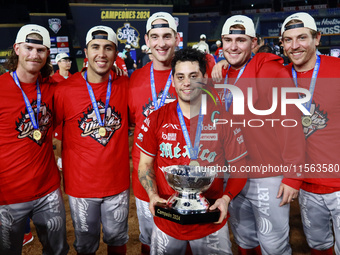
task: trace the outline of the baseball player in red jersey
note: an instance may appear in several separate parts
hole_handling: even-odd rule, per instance
[[[171,85],[171,61],[173,57],[176,46],[178,46],[180,39],[177,31],[177,27],[174,19],[169,13],[159,12],[154,14],[147,20],[145,40],[153,55],[153,61],[149,63],[142,68],[134,71],[130,79],[129,86],[129,106],[130,122],[135,124],[134,141],[137,141],[137,136],[140,132],[140,128],[145,118],[149,116],[152,112],[166,104],[175,100],[176,96],[175,90]],[[140,151],[135,144],[132,149],[133,170],[132,179],[133,190],[136,200],[137,213],[139,222],[140,236],[139,238],[142,244],[142,254],[149,254],[153,221],[152,215],[149,210],[149,199],[147,194],[141,185],[138,178],[138,167]]]
[[[26,222],[28,217],[32,219],[43,247],[44,254],[67,254],[69,250],[66,238],[66,227],[65,210],[60,189],[60,176],[54,158],[52,146],[53,98],[53,85],[49,76],[52,71],[49,54],[50,38],[48,31],[39,25],[29,24],[20,28],[11,54],[6,63],[6,68],[10,71],[0,77],[1,84],[0,89],[0,184],[0,254],[12,255],[21,253]]]
[[[245,104],[245,114],[235,116],[245,137],[245,143],[249,154],[246,158],[248,169],[259,169],[259,171],[251,171],[247,182],[244,188],[236,198],[231,202],[229,210],[231,215],[230,223],[240,254],[258,254],[275,255],[291,254],[291,248],[289,242],[289,204],[297,195],[302,181],[298,179],[292,179],[286,177],[298,177],[297,174],[281,171],[261,172],[261,166],[274,166],[279,168],[284,167],[299,166],[304,163],[304,151],[305,145],[303,133],[301,129],[301,112],[293,105],[288,106],[286,116],[281,116],[280,106],[269,115],[258,115],[250,111],[249,104]],[[251,52],[256,44],[256,38],[254,24],[250,18],[242,15],[235,15],[226,20],[222,30],[222,38],[224,55],[230,66],[223,72],[224,82],[240,88],[246,98],[243,102],[248,102],[248,90],[252,88],[252,100],[254,109],[269,109],[273,102],[273,88],[293,87],[289,74],[283,67],[281,58],[269,53],[258,53],[251,59]],[[290,119],[297,123],[294,127],[285,127],[280,124],[272,125],[265,123],[267,118],[279,120]],[[226,91],[222,91],[221,95],[224,99],[224,105],[229,112],[233,112],[234,108],[238,107]],[[248,123],[254,119],[262,121],[263,125],[260,128]]]
[[[306,178],[303,182],[300,191],[299,201],[303,225],[307,241],[311,249],[311,254],[333,254],[333,245],[336,254],[340,254],[340,231],[339,227],[340,211],[340,184],[338,174],[339,168],[340,126],[340,106],[339,102],[340,92],[338,81],[339,79],[340,59],[322,55],[316,56],[316,48],[319,44],[321,35],[312,16],[307,13],[300,12],[291,15],[285,19],[281,31],[283,47],[292,63],[286,67],[297,86],[309,90],[312,96],[306,107],[310,114],[302,117],[303,128],[306,140]],[[333,232],[335,237],[334,241]]]
[[[68,71],[72,68],[71,67],[72,62],[69,55],[65,53],[60,53],[56,56],[55,61],[57,62],[58,66],[59,69],[52,75],[53,79],[57,82],[60,82],[72,76],[72,74]]]
[[[237,130],[223,126],[214,127],[211,117],[219,109],[209,107],[205,116],[200,113],[201,101],[201,89],[192,85],[190,80],[199,81],[206,77],[206,61],[205,54],[191,48],[177,51],[172,62],[172,73],[174,85],[179,98],[154,112],[144,120],[136,141],[137,145],[141,150],[139,166],[139,178],[150,199],[150,211],[154,214],[154,207],[157,202],[164,202],[174,191],[167,183],[164,176],[163,168],[170,165],[188,165],[191,160],[197,161],[200,165],[209,166],[215,165],[224,166],[226,159],[231,166],[237,167],[245,163],[244,157],[247,153],[244,145],[242,133]],[[208,198],[217,199],[210,209],[219,209],[221,214],[217,224],[212,223],[188,225],[181,225],[155,216],[151,244],[151,254],[184,254],[188,243],[190,244],[193,254],[231,254],[231,246],[228,229],[226,222],[229,201],[244,187],[246,179],[236,178],[229,179],[226,189],[223,193],[223,178],[216,178],[211,186],[204,195]],[[197,155],[191,155],[189,147],[199,136],[200,142],[195,144],[197,151]],[[202,133],[189,138],[188,132],[195,134],[198,125],[202,125]],[[219,110],[218,118],[230,117],[228,113]],[[212,136],[216,139],[204,139]],[[212,128],[207,128],[210,124]]]
[[[68,195],[76,239],[74,245],[78,254],[94,254],[99,246],[101,223],[103,231],[103,240],[107,245],[108,254],[126,254],[126,244],[128,240],[128,230],[127,221],[129,201],[129,166],[127,95],[128,78],[124,76],[119,77],[111,69],[117,54],[117,36],[111,28],[104,26],[95,26],[88,31],[86,38],[86,47],[85,52],[88,59],[88,67],[65,81],[58,84],[55,93],[55,103],[57,124],[63,122],[63,147],[62,154],[65,191]]]

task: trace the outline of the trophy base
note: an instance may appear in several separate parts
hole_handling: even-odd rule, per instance
[[[204,223],[208,223],[217,222],[220,216],[220,211],[217,209],[212,211],[208,210],[206,212],[202,213],[183,214],[171,208],[166,205],[159,203],[155,206],[155,215],[162,218],[169,220],[182,225],[195,224]]]

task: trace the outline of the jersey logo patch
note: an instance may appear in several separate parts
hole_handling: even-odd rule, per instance
[[[143,106],[143,115],[146,117],[148,117],[155,109],[154,105],[153,100],[149,98],[148,103],[145,104],[145,106]],[[174,101],[176,100],[176,96],[172,94],[168,93],[166,97],[164,105]],[[157,97],[157,101],[159,105],[160,102],[163,94],[163,90],[161,90]]]
[[[105,136],[100,136],[99,131],[99,124],[94,110],[92,104],[88,108],[87,113],[83,113],[84,116],[78,121],[79,127],[82,131],[81,137],[89,136],[102,145],[106,146],[112,137],[115,132],[121,127],[122,123],[121,115],[117,112],[116,112],[114,107],[108,106],[105,118],[105,124],[106,132]],[[105,104],[101,101],[97,101],[98,107],[102,119],[105,112]]]
[[[19,133],[18,136],[19,140],[27,137],[36,143],[41,146],[44,142],[48,131],[49,129],[52,125],[52,113],[50,109],[48,108],[44,102],[42,102],[40,106],[39,115],[38,117],[39,121],[39,129],[41,133],[41,139],[37,141],[33,137],[33,132],[34,128],[26,108],[25,113],[21,113],[21,116],[16,124],[16,129]],[[35,116],[36,118],[37,108],[37,102],[35,99],[31,104]]]
[[[141,133],[139,133],[137,139],[139,139],[142,143],[143,141],[143,134]]]
[[[162,132],[162,139],[165,140],[172,141],[176,141],[177,134],[175,133],[166,133]]]
[[[321,110],[320,109],[320,105],[317,106],[317,108],[314,102],[311,106],[311,116],[312,122],[309,127],[304,127],[304,131],[305,137],[306,139],[318,130],[323,129],[327,126],[327,123],[329,119],[327,117],[328,114]]]
[[[201,135],[201,139],[199,140],[204,141],[217,141],[218,139],[218,133],[202,133]]]
[[[180,125],[169,123],[167,123],[163,125],[162,128],[168,129],[169,128],[177,130],[181,130]]]

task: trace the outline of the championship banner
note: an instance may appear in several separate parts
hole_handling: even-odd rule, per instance
[[[50,50],[51,62],[53,66],[55,71],[59,68],[55,60],[56,55],[60,53],[65,53],[69,54],[72,59],[72,63],[70,72],[74,73],[78,71],[77,65],[75,59],[75,54],[73,49],[72,40],[70,36],[66,14],[62,13],[30,13],[30,19],[31,23],[40,25],[48,29],[50,35],[51,41],[51,46]]]
[[[16,38],[17,32],[19,31],[20,27],[24,25],[25,24],[0,24],[0,34],[2,35],[2,39],[0,41],[0,64],[2,64],[7,60],[5,59],[9,56]]]
[[[138,56],[141,46],[145,43],[144,36],[146,32],[146,24],[147,20],[153,13],[162,11],[165,12],[172,13],[173,5],[132,5],[110,4],[83,4],[71,3],[69,4],[75,25],[77,35],[82,48],[85,48],[85,39],[87,31],[94,26],[99,25],[103,25],[111,27],[116,32],[118,39],[118,49],[121,53],[127,44],[131,45],[131,51],[136,50]],[[185,28],[185,22],[182,26],[182,19],[189,19],[187,14],[182,15],[178,14],[176,21],[178,20],[179,24],[178,23],[179,28],[184,30],[177,31],[182,34],[184,46],[186,43],[186,36],[188,28]]]

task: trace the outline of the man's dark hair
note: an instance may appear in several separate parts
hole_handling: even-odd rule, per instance
[[[203,53],[200,51],[196,49],[192,49],[190,46],[189,48],[178,50],[180,51],[175,52],[175,55],[171,63],[172,71],[173,75],[175,72],[175,67],[177,62],[187,62],[185,61],[194,62],[198,62],[199,64],[199,68],[203,76],[204,76],[206,72],[206,68],[207,62],[205,53]]]
[[[262,39],[261,35],[257,33],[256,32],[257,43],[260,44]]]
[[[273,53],[273,48],[272,50],[271,46],[267,45],[262,45],[258,50],[257,54],[258,53],[262,52],[269,53]]]

